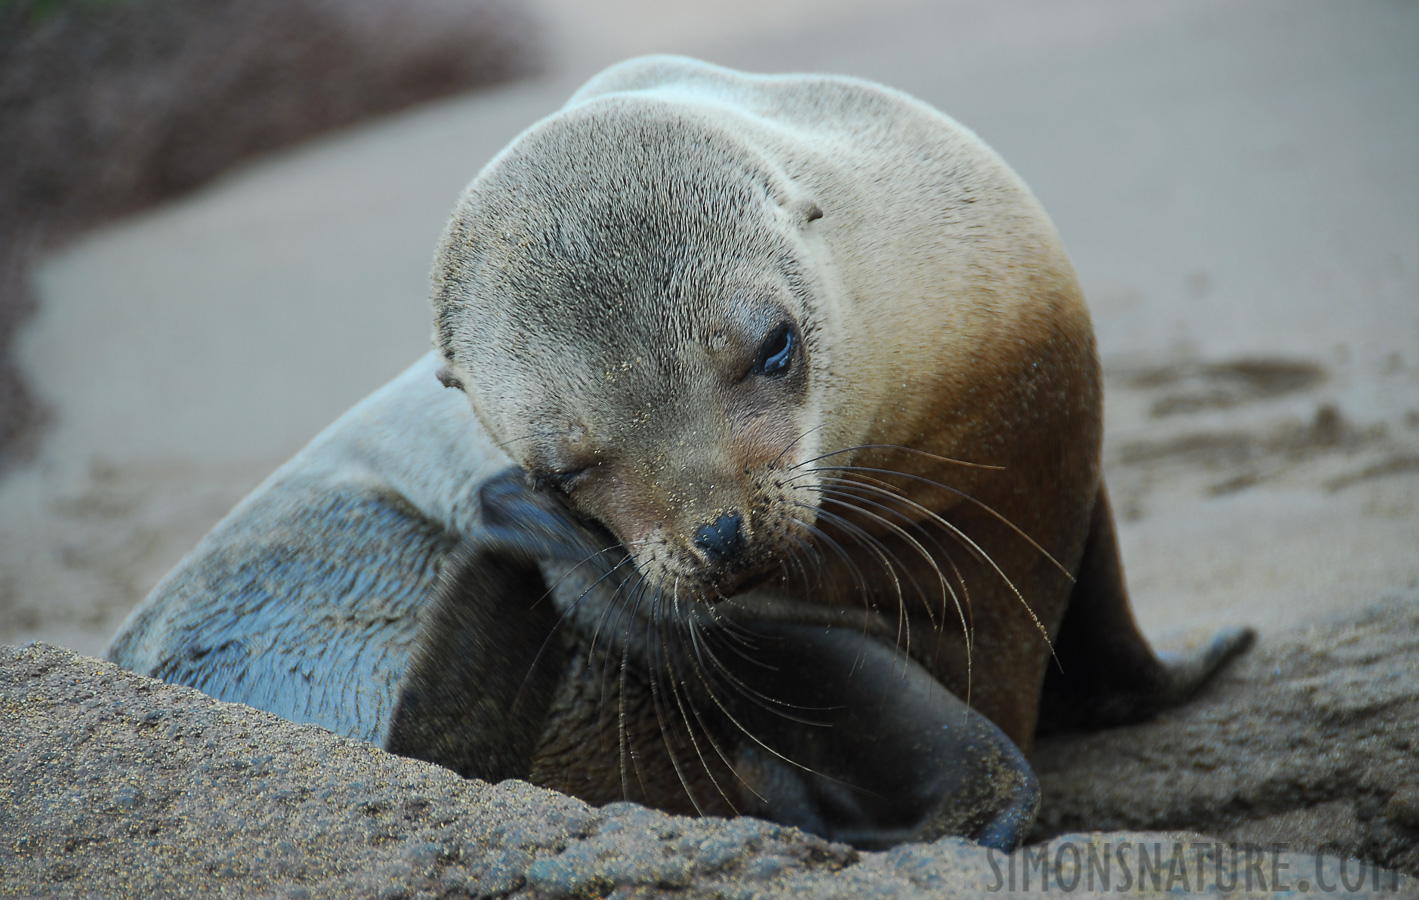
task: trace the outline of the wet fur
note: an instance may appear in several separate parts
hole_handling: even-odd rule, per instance
[[[462,727],[487,730],[494,776],[529,764],[537,779],[560,786],[580,747],[548,721],[618,711],[611,776],[620,790],[667,807],[729,787],[686,783],[716,769],[714,746],[638,793],[626,725],[682,755],[688,745],[666,733],[712,711],[713,697],[676,695],[670,670],[703,650],[681,638],[710,599],[762,621],[765,631],[848,616],[928,681],[946,685],[1028,751],[1038,722],[1065,728],[1133,719],[1189,696],[1248,636],[1227,634],[1199,658],[1164,664],[1148,648],[1130,618],[1099,467],[1100,383],[1088,313],[1052,225],[1016,176],[967,130],[913,99],[868,83],[818,76],[752,77],[676,58],[632,61],[601,75],[492,162],[460,201],[440,248],[434,283],[437,356],[431,355],[343,417],[232,512],[128,619],[108,651],[117,663],[378,743],[389,739],[401,683],[435,687],[438,660],[471,653],[473,681],[434,705],[525,695],[536,701],[521,723],[490,722],[474,711]],[[554,553],[529,576],[525,537],[496,536],[476,495],[512,463],[564,497],[573,513],[604,524],[633,557],[613,602],[580,602],[586,587]],[[474,565],[476,580],[503,572],[500,593],[550,587],[556,617],[505,622],[519,651],[507,660],[491,636],[437,647],[416,624],[436,597],[453,604],[451,555],[459,544],[515,560],[511,569]],[[775,395],[736,394],[730,380],[781,312],[801,328],[806,376]],[[689,537],[728,508],[745,510],[748,549],[731,565],[708,565]],[[465,637],[491,609],[444,621]],[[553,656],[524,653],[550,626]],[[572,486],[554,477],[578,466],[596,474]],[[717,741],[741,741],[721,724],[703,730]],[[416,744],[438,734],[413,719]],[[563,676],[532,673],[544,661]]]
[[[783,594],[823,606],[867,609],[895,622],[901,647],[1028,749],[1034,736],[1041,688],[1099,509],[1108,514],[1100,477],[1101,386],[1090,321],[1071,266],[1047,216],[1012,171],[969,131],[922,103],[876,84],[825,76],[751,76],[679,58],[647,58],[612,67],[580,90],[564,109],[530,128],[486,167],[460,198],[440,245],[434,272],[435,338],[451,379],[467,395],[484,429],[539,483],[561,492],[574,511],[603,523],[627,547],[648,591],[688,605],[749,591],[768,605]],[[775,320],[792,322],[802,337],[801,366],[779,384],[742,375],[755,347]],[[728,511],[744,513],[745,549],[728,565],[696,552],[695,534]],[[1121,579],[1082,601],[1127,610]]]
[[[486,533],[460,550],[441,580],[385,743],[393,751],[443,764],[471,778],[524,778],[599,803],[631,798],[677,812],[726,815],[752,813],[867,848],[958,834],[1003,849],[1014,848],[1027,832],[1039,802],[1038,786],[1021,753],[996,727],[952,695],[860,614],[813,624],[768,621],[755,609],[668,603],[627,567],[624,551],[603,529],[570,515],[554,497],[529,491],[522,471],[513,469],[487,482],[481,490]],[[552,597],[573,591],[575,597],[557,622]],[[541,569],[551,562],[564,570],[548,589]],[[644,602],[652,608],[638,617],[630,609]]]

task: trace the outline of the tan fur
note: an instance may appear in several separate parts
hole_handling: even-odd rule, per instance
[[[716,599],[757,581],[752,598],[876,608],[889,628],[905,613],[900,639],[919,660],[1028,748],[1052,634],[1060,624],[1099,493],[1100,381],[1090,322],[1072,268],[1049,219],[1014,173],[971,132],[912,97],[864,81],[824,76],[752,76],[680,58],[646,58],[615,66],[583,87],[563,109],[533,126],[487,166],[461,196],[438,250],[434,278],[435,339],[453,382],[465,390],[482,425],[513,459],[534,474],[582,473],[564,489],[574,508],[603,522],[630,550],[639,573],[683,602]],[[797,370],[777,381],[747,374],[768,332],[786,315],[801,336]],[[745,513],[745,549],[733,566],[717,566],[694,546],[695,530],[736,509]],[[856,471],[857,495],[894,508],[894,514],[851,511],[823,499],[837,472],[824,466],[851,465],[898,474]],[[880,542],[878,551],[828,513],[840,514]],[[968,662],[958,602],[975,637]],[[911,505],[888,501],[883,484],[909,497]]]

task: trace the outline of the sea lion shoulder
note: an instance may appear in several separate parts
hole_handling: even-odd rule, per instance
[[[508,466],[507,459],[481,431],[467,408],[434,380],[437,359],[429,354],[346,413],[276,471],[220,521],[127,618],[110,643],[105,656],[127,669],[198,688],[218,698],[254,705],[295,721],[315,723],[341,734],[376,741],[384,734],[417,632],[417,614],[434,587],[441,562],[455,545],[480,528],[476,489],[488,473]]]

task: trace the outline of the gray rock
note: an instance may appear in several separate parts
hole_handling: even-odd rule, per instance
[[[111,664],[42,644],[0,649],[0,778],[6,799],[0,810],[0,894],[45,897],[593,897],[862,897],[973,896],[1091,889],[1122,893],[1183,889],[1204,896],[1237,889],[1258,891],[1354,889],[1386,896],[1417,890],[1414,881],[1340,856],[1316,856],[1306,829],[1274,839],[1288,846],[1233,847],[1194,830],[1220,821],[1211,805],[1284,794],[1294,771],[1343,778],[1371,798],[1365,823],[1383,822],[1397,834],[1414,820],[1413,763],[1376,752],[1352,770],[1349,735],[1388,747],[1390,714],[1412,716],[1414,666],[1398,626],[1412,627],[1417,607],[1399,602],[1332,630],[1314,651],[1332,662],[1259,678],[1260,666],[1298,663],[1308,632],[1274,645],[1291,649],[1274,658],[1266,646],[1209,698],[1147,726],[1052,740],[1040,749],[1057,806],[1071,803],[1068,817],[1047,811],[1047,828],[1088,816],[1114,822],[1143,795],[1193,830],[1063,834],[1008,857],[955,839],[867,854],[790,829],[751,819],[687,819],[624,803],[598,808],[515,780],[492,786],[311,727],[122,671]],[[1243,734],[1275,729],[1285,710],[1305,722],[1320,721],[1333,762],[1295,763],[1314,756],[1313,743],[1297,744],[1291,764],[1272,753],[1269,777],[1253,783],[1254,771]],[[1156,765],[1172,772],[1202,746],[1214,748],[1213,781],[1179,782],[1152,775]],[[1199,728],[1192,743],[1147,741],[1146,729],[1185,729],[1220,701],[1236,719]],[[1099,768],[1097,755],[1116,740],[1137,748],[1131,765]],[[1279,684],[1291,693],[1279,712],[1270,692]],[[1407,868],[1415,843],[1410,840],[1393,858]],[[1242,715],[1247,695],[1264,705]]]
[[[1040,740],[1032,760],[1043,792],[1042,813],[1032,837],[1038,840],[1085,828],[1164,830],[1183,828],[1238,842],[1283,843],[1300,850],[1336,852],[1410,873],[1419,873],[1419,619],[1419,593],[1397,594],[1346,618],[1261,636],[1256,647],[1234,662],[1198,700],[1138,725]]]

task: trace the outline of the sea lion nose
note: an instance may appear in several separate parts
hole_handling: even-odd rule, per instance
[[[713,523],[701,527],[694,535],[694,544],[705,552],[712,562],[723,562],[731,559],[739,553],[743,546],[742,517],[737,511],[731,511],[723,514]]]

